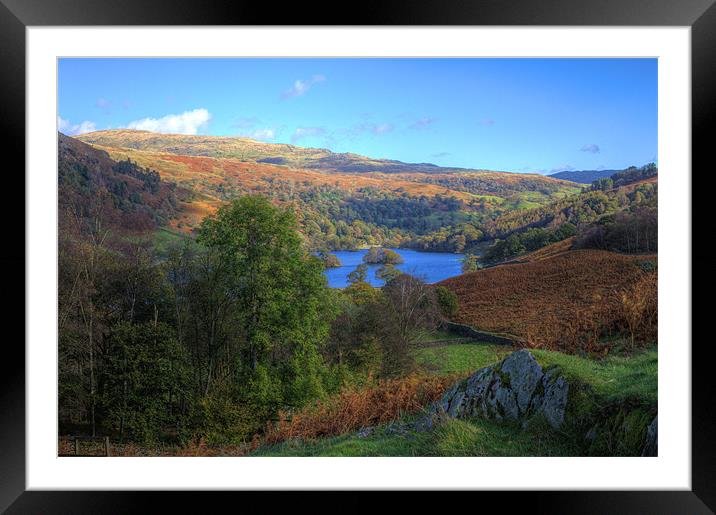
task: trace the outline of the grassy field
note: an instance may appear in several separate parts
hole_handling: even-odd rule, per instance
[[[556,432],[538,423],[526,430],[509,423],[498,423],[487,420],[449,420],[430,432],[415,432],[407,427],[413,415],[401,419],[404,424],[392,423],[375,428],[368,436],[359,437],[355,433],[319,439],[293,440],[262,447],[253,452],[252,456],[519,456],[571,456],[584,454],[584,450],[571,435]],[[597,404],[612,404],[630,400],[656,407],[657,391],[657,349],[652,347],[629,356],[614,356],[599,360],[543,350],[531,350],[543,368],[558,366],[570,381],[589,386]],[[419,350],[417,358],[420,365],[438,375],[469,374],[478,369],[495,363],[514,349],[510,347],[478,343],[474,344],[456,344]]]
[[[427,371],[435,374],[444,375],[464,374],[495,363],[499,361],[507,354],[516,349],[509,346],[478,343],[474,344],[457,344],[421,349],[417,353],[418,364]]]

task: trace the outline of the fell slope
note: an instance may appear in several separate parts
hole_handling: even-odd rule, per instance
[[[77,140],[58,133],[58,202],[61,224],[65,217],[82,218],[102,215],[103,221],[122,229],[145,230],[166,224],[177,214],[179,202],[175,185],[162,181],[157,172],[130,162],[112,159],[108,153]]]
[[[157,171],[163,179],[191,192],[191,196],[181,207],[181,215],[169,224],[172,230],[191,232],[203,218],[231,199],[249,193],[270,196],[275,202],[291,205],[297,214],[302,230],[314,249],[344,249],[370,245],[409,246],[425,235],[440,234],[431,240],[433,249],[459,251],[467,244],[451,243],[459,233],[479,236],[474,227],[501,213],[547,204],[577,191],[574,184],[533,174],[518,174],[445,168],[424,164],[411,164],[369,158],[352,154],[335,154],[327,150],[259,142],[244,138],[172,135],[122,129],[89,133],[77,137],[119,161],[127,160]]]
[[[460,308],[455,320],[482,330],[513,335],[532,347],[548,347],[573,352],[586,345],[592,345],[601,336],[615,329],[623,329],[624,315],[628,307],[623,304],[623,294],[627,294],[627,300],[633,297],[632,288],[643,287],[644,301],[655,309],[656,303],[656,274],[645,262],[656,263],[657,255],[628,255],[598,250],[555,250],[551,252],[541,249],[530,261],[505,264],[457,276],[438,283],[454,292],[458,297]]]

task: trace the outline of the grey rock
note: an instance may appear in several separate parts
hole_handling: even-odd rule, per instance
[[[506,357],[502,363],[500,371],[509,376],[510,387],[514,393],[516,402],[520,413],[526,413],[535,390],[543,375],[542,369],[529,351],[525,349],[513,353]]]
[[[417,420],[414,426],[417,431],[431,430],[443,418],[466,418],[479,417],[499,420],[508,419],[524,423],[538,415],[543,415],[552,427],[559,428],[563,423],[567,404],[569,388],[567,382],[557,369],[552,369],[545,373],[529,351],[523,349],[510,354],[500,363],[477,371],[467,379],[455,384]]]
[[[564,377],[562,375],[555,380],[543,381],[544,385],[544,396],[541,406],[537,411],[541,411],[549,424],[555,429],[560,427],[564,420],[567,404],[569,387]]]
[[[643,447],[642,456],[654,457],[658,456],[658,414],[647,428],[644,449]]]
[[[361,438],[365,438],[369,436],[374,432],[374,428],[371,426],[367,426],[369,427],[364,427],[359,430],[356,434],[356,437]]]

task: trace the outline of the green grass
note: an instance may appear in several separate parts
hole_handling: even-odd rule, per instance
[[[542,350],[535,350],[531,351],[539,363],[544,367],[556,365],[561,367],[566,377],[579,380],[591,386],[598,395],[610,401],[618,401],[630,398],[638,399],[647,403],[656,405],[657,399],[657,390],[658,354],[656,346],[645,350],[639,351],[630,356],[612,356],[599,360]]]
[[[618,401],[628,398],[634,398],[655,404],[657,399],[657,386],[658,354],[655,346],[628,356],[611,356],[600,360],[538,349],[529,349],[542,367],[559,366],[568,379],[576,379],[592,387],[597,394],[608,400]],[[469,373],[497,362],[515,349],[507,346],[476,343],[478,344],[455,344],[432,348],[420,349],[417,356],[417,362],[427,370],[441,375]]]
[[[600,405],[610,404],[620,411],[602,423],[611,427],[602,437],[589,448],[584,447],[583,436],[585,429],[580,427],[578,432],[555,432],[543,421],[535,420],[524,430],[513,424],[480,419],[468,420],[448,419],[432,431],[419,433],[411,430],[391,434],[383,427],[377,428],[369,437],[361,438],[351,434],[305,442],[292,441],[260,448],[252,456],[332,456],[337,457],[408,456],[557,456],[596,455],[634,455],[642,444],[644,427],[653,417],[657,396],[657,348],[652,347],[629,356],[614,356],[599,360],[536,349],[530,350],[543,368],[558,366],[569,380],[587,385],[591,388],[583,392],[591,406],[597,398]],[[483,343],[471,344],[454,344],[418,350],[417,358],[419,365],[437,374],[467,374],[498,362],[515,348]],[[636,400],[641,407],[633,410],[632,400]],[[638,428],[632,434],[625,431],[632,426]],[[409,428],[410,417],[404,420]],[[617,436],[617,444],[611,442]]]
[[[154,232],[154,245],[156,250],[159,255],[165,255],[169,248],[174,245],[181,242],[186,236],[164,228],[160,228]]]
[[[403,434],[386,434],[385,428],[378,428],[371,436],[359,438],[353,434],[307,442],[292,441],[262,448],[254,452],[250,456],[317,457],[370,457],[415,456],[455,457],[464,456],[566,456],[578,454],[578,449],[566,442],[562,441],[557,434],[543,427],[522,431],[516,426],[485,420],[462,420],[452,419],[445,422],[431,432],[420,432],[408,431]]]
[[[454,344],[430,348],[419,349],[416,358],[419,365],[429,371],[441,375],[448,375],[471,372],[500,361],[504,356],[514,350],[511,346],[476,343],[474,344]]]

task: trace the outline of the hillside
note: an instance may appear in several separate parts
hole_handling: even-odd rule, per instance
[[[569,181],[582,184],[590,184],[598,179],[610,177],[620,170],[575,170],[573,171],[564,171],[550,174],[549,177],[557,179]]]
[[[114,160],[106,152],[59,133],[58,138],[58,203],[61,222],[71,212],[73,217],[85,218],[95,216],[100,212],[104,221],[121,229],[146,230],[170,223],[171,219],[176,216],[179,202],[175,185],[161,180],[157,172],[128,161]]]
[[[203,136],[172,134],[162,134],[145,131],[122,129],[90,132],[77,137],[84,142],[100,146],[159,152],[188,156],[199,156],[236,159],[246,161],[341,173],[359,173],[374,172],[391,174],[396,173],[420,173],[425,174],[463,172],[478,172],[486,170],[471,170],[460,168],[441,167],[430,163],[406,163],[395,160],[373,158],[351,153],[335,153],[326,149],[302,147],[288,144],[262,142],[243,137]],[[556,179],[545,179],[545,182],[560,182]]]
[[[599,250],[564,250],[564,243],[558,243],[553,253],[544,248],[526,262],[515,262],[457,276],[439,283],[455,293],[459,301],[459,311],[454,320],[486,331],[513,335],[531,347],[545,347],[574,352],[581,349],[592,350],[598,348],[598,340],[628,326],[630,321],[636,324],[643,321],[644,338],[655,337],[656,317],[656,255],[628,255]],[[632,320],[628,320],[632,302],[644,302]],[[643,320],[636,315],[654,318]]]
[[[169,224],[172,230],[190,233],[206,215],[213,213],[224,202],[249,192],[270,196],[277,203],[291,205],[297,214],[304,234],[313,249],[349,249],[369,245],[412,246],[426,250],[461,251],[483,234],[475,228],[498,214],[543,205],[579,191],[573,184],[537,175],[452,169],[422,164],[413,165],[394,161],[376,160],[352,154],[334,154],[327,150],[257,142],[245,138],[169,135],[127,130],[111,130],[85,134],[77,138],[107,152],[116,161],[130,161],[155,170],[166,180],[193,193],[181,207],[181,214]]]

